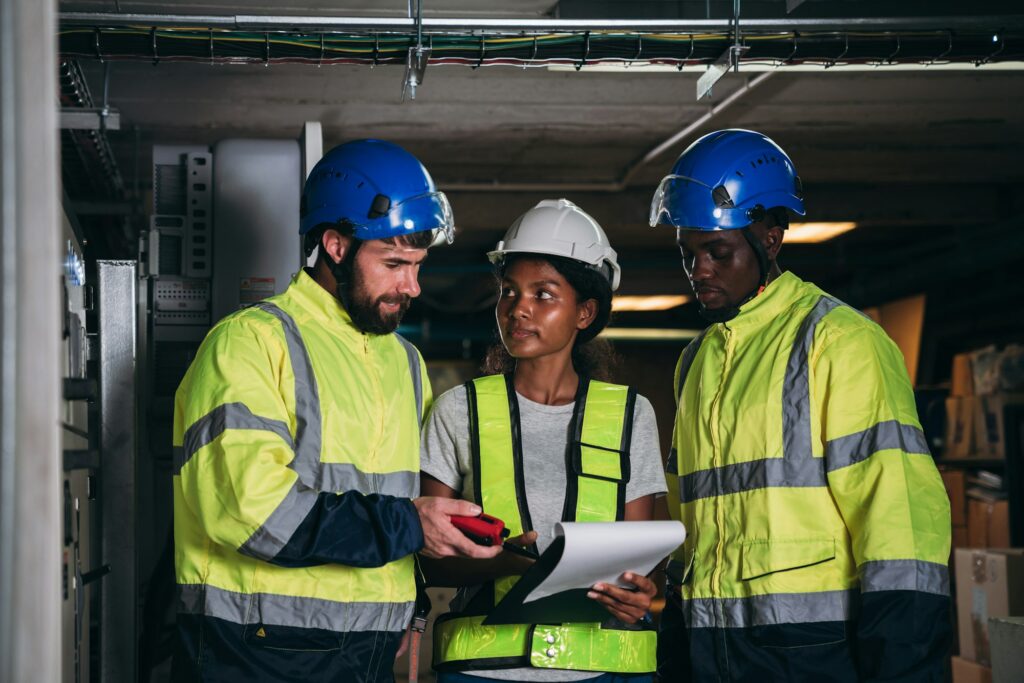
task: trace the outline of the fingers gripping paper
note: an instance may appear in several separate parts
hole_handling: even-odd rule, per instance
[[[608,618],[608,612],[598,603],[585,596],[590,587],[599,582],[628,586],[619,579],[627,570],[644,576],[684,541],[686,534],[684,526],[678,521],[650,521],[646,522],[618,522],[562,523],[555,526],[555,539],[534,566],[524,574],[486,619],[483,624],[536,623],[555,623],[601,621]]]

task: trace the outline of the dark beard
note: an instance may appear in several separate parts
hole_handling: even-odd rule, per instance
[[[362,272],[350,265],[355,261],[355,253],[350,253],[341,264],[334,264],[331,270],[337,281],[338,296],[348,312],[355,326],[364,333],[378,335],[394,333],[411,304],[411,298],[407,295],[384,295],[372,300],[367,292]],[[401,304],[398,311],[386,314],[382,312],[380,307],[382,303]]]

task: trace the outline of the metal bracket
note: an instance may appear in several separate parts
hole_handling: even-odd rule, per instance
[[[737,68],[742,55],[749,51],[749,46],[739,45],[733,45],[728,48],[722,54],[713,64],[709,65],[708,69],[699,79],[697,83],[697,101],[711,94],[713,86],[732,68]]]
[[[411,100],[415,100],[416,96],[416,89],[423,81],[431,52],[431,48],[420,46],[409,48],[407,55],[406,68],[403,83],[401,101],[405,101],[406,92],[408,91]]]

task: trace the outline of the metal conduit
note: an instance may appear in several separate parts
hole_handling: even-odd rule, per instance
[[[306,30],[366,32],[378,31],[408,33],[416,30],[416,19],[404,17],[340,17],[318,16],[255,15],[124,14],[88,12],[63,12],[58,16],[61,26],[127,27],[132,26],[160,27],[175,26],[252,30]],[[526,19],[423,18],[423,30],[430,33],[467,32],[532,33],[576,33],[590,31],[613,31],[667,33],[729,32],[732,27],[732,18],[695,20]],[[741,22],[745,31],[760,32],[878,30],[1010,30],[1024,27],[1024,15],[991,15],[987,16],[804,18],[747,19]]]

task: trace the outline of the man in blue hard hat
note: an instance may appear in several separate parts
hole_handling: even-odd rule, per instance
[[[453,221],[449,204],[418,160],[396,144],[362,139],[334,148],[316,165],[304,186],[300,229],[308,256],[317,249],[315,266],[299,272],[285,292],[225,318],[211,330],[177,391],[175,403],[175,566],[180,599],[174,679],[184,681],[391,681],[393,663],[414,608],[414,554],[487,558],[501,550],[474,545],[450,523],[450,515],[479,515],[479,508],[465,501],[419,497],[419,425],[431,401],[430,386],[419,350],[394,333],[411,300],[419,294],[418,271],[435,239],[452,239]]]
[[[704,136],[683,152],[654,195],[650,223],[674,227],[685,270],[708,326],[682,353],[676,371],[677,411],[669,460],[669,508],[688,528],[690,536],[669,562],[666,606],[659,643],[659,672],[666,681],[942,681],[949,639],[949,503],[920,426],[903,358],[894,343],[870,319],[777,265],[790,212],[804,215],[803,190],[790,157],[767,136],[747,130],[722,130]]]

